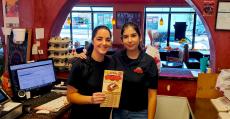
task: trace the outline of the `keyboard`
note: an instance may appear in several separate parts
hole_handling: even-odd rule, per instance
[[[60,97],[63,95],[55,92],[51,92],[40,96],[36,98],[32,98],[24,101],[23,104],[24,106],[28,106],[32,108],[36,107],[43,104],[55,99]]]
[[[4,104],[4,109],[3,107],[2,111],[9,111],[16,107],[20,105],[22,103],[10,102],[12,101],[8,102]]]
[[[215,99],[211,99],[211,101],[214,106],[217,110],[219,112],[226,112],[230,110],[230,100],[224,96],[222,97],[220,97]]]
[[[60,110],[62,108],[69,104],[68,100],[67,100],[66,96],[62,96],[58,98],[48,102],[39,106],[34,108],[36,110],[47,110],[51,112],[56,112]]]

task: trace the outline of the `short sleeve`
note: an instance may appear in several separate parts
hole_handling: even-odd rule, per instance
[[[78,89],[80,88],[82,81],[81,83],[82,76],[82,72],[84,69],[83,65],[81,61],[81,59],[80,61],[79,59],[74,62],[76,63],[73,63],[71,70],[69,74],[68,81],[67,80],[68,85],[70,85]]]
[[[146,76],[147,74],[146,79],[147,79],[147,83],[146,83],[148,88],[155,89],[159,88],[158,87],[158,80],[159,76],[157,67],[154,61],[152,59],[149,66],[147,69]]]

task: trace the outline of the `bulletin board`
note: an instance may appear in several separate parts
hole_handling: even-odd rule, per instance
[[[141,28],[141,21],[142,17],[141,12],[129,12],[125,11],[125,12],[120,11],[116,13],[116,22],[117,20],[116,24],[116,28],[120,29],[125,23],[132,22],[138,25],[139,28]]]
[[[31,29],[27,29],[26,32],[25,37],[25,41],[21,44],[15,44],[13,41],[13,33],[12,31],[10,36],[8,36],[8,47],[9,45],[8,49],[9,53],[8,51],[8,65],[13,65],[18,64],[25,63],[30,60],[31,48],[31,39],[32,31]]]
[[[230,30],[230,7],[229,7],[230,5],[230,1],[219,1],[218,4],[216,19],[216,30]]]

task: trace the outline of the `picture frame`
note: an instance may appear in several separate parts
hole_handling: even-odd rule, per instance
[[[19,0],[2,0],[3,10],[4,26],[4,27],[11,28],[19,27]]]
[[[122,27],[125,23],[132,22],[138,25],[139,28],[141,28],[142,22],[141,23],[142,16],[141,12],[135,11],[130,12],[128,11],[120,11],[116,12],[116,27],[117,29],[121,29]]]
[[[215,29],[218,30],[230,30],[230,10],[229,5],[230,7],[230,1],[219,1],[218,4],[216,16],[216,22]]]

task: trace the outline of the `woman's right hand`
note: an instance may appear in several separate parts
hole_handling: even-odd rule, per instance
[[[91,98],[92,105],[93,104],[100,104],[105,101],[106,96],[104,96],[106,95],[101,92],[96,92],[95,94],[94,92]]]

